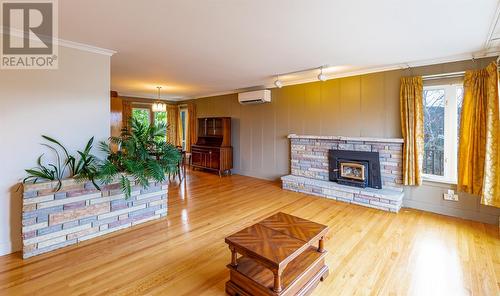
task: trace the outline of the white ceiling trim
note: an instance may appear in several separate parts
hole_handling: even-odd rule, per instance
[[[111,56],[118,52],[113,50],[98,47],[82,43],[66,40],[58,38],[54,38],[55,42],[53,43],[57,46],[61,46],[69,48],[77,49],[83,51],[104,55]],[[24,32],[21,30],[13,28],[7,28],[6,30],[10,32],[12,36],[19,38],[25,38]],[[37,41],[37,40],[33,35],[29,35],[30,40]],[[0,26],[0,31],[4,33],[4,26]]]
[[[164,98],[158,99],[155,95],[151,94],[153,95],[138,96],[137,94],[131,94],[123,93],[118,91],[118,95],[121,97],[139,98],[144,99],[149,99],[158,101],[175,102],[177,101],[188,100],[185,98],[176,97],[172,98]]]
[[[418,61],[384,66],[367,68],[349,72],[326,75],[327,79],[328,80],[349,77],[369,74],[388,71],[424,66],[461,61],[479,58],[491,57],[500,55],[500,48],[494,48],[487,50],[472,54],[470,53],[446,57],[442,58]],[[238,89],[236,90],[219,92],[193,97],[188,97],[177,99],[177,101],[182,101],[201,98],[233,94],[245,91],[248,89]],[[317,82],[318,80],[316,76],[315,76],[302,79],[290,81],[284,81],[282,86],[288,86],[313,82]],[[277,87],[272,83],[261,86],[261,89],[268,89]]]
[[[117,53],[117,51],[98,47],[86,44],[71,41],[62,39],[58,39],[58,42],[59,46],[76,49],[83,51],[99,54],[108,56],[112,56]]]

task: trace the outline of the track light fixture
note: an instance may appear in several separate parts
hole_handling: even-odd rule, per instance
[[[282,88],[283,84],[283,83],[280,79],[279,81],[279,76],[278,74],[276,81],[275,79],[274,85],[278,88]]]
[[[285,75],[301,73],[308,72],[310,73],[314,71],[320,70],[320,72],[317,76],[317,79],[320,81],[325,81],[327,80],[327,76],[323,73],[324,67],[329,67],[326,65],[322,65],[324,66],[317,67],[301,70],[285,73],[283,73],[276,75],[276,81],[275,79],[274,84],[277,88],[281,88],[283,87],[283,83],[280,79],[280,75]]]
[[[323,81],[327,80],[326,74],[325,76],[323,73],[323,66],[321,66],[320,69],[320,74],[317,76],[318,80]]]

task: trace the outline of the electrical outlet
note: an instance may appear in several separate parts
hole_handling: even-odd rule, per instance
[[[445,200],[454,201],[458,201],[458,196],[459,195],[455,194],[454,190],[450,189],[449,188],[448,192],[443,194],[444,201]]]

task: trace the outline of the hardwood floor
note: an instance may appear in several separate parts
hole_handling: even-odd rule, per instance
[[[224,285],[229,273],[225,266],[230,262],[230,252],[223,238],[278,211],[282,211],[327,225],[331,228],[325,246],[329,252],[326,259],[331,275],[315,289],[314,295],[500,295],[500,242],[498,226],[490,225],[447,217],[415,210],[403,209],[398,215],[282,190],[280,184],[237,175],[223,178],[210,174],[196,171],[190,173],[185,183],[180,186],[174,181],[170,187],[168,217],[92,241],[22,261],[19,253],[0,257],[0,295],[200,295],[197,291],[205,291],[202,295],[224,295]]]

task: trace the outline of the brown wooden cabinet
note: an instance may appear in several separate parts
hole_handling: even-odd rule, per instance
[[[191,165],[195,168],[201,168],[216,171],[221,175],[226,173],[230,173],[232,166],[231,128],[231,117],[216,117],[212,118],[198,118],[198,138],[196,144],[192,145],[191,154]]]

